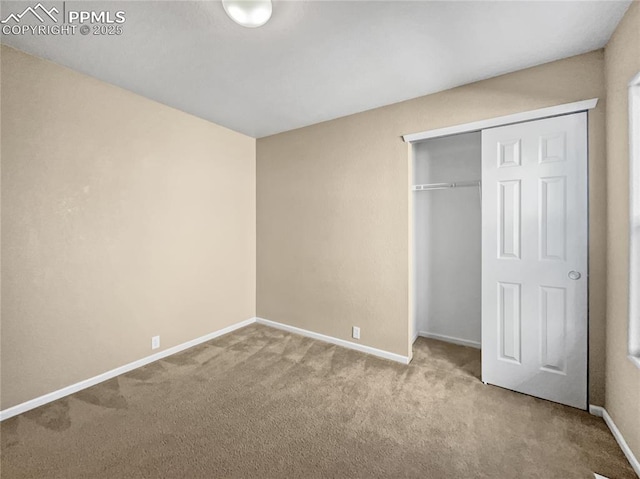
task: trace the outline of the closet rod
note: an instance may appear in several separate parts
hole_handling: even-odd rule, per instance
[[[448,183],[435,183],[429,184],[413,185],[412,188],[413,191],[421,191],[428,190],[445,189],[463,187],[480,187],[481,183],[479,179],[478,181],[468,181]]]

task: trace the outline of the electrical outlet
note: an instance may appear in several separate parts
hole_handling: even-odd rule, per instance
[[[152,349],[158,349],[160,346],[160,336],[154,336],[153,338],[152,336],[151,345]]]
[[[352,331],[352,337],[355,339],[360,339],[360,328],[355,326],[353,326]]]

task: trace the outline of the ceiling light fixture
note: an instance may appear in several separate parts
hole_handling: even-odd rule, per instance
[[[271,0],[222,0],[222,4],[227,15],[238,24],[250,28],[254,28],[262,26],[270,19],[272,12],[272,4]]]

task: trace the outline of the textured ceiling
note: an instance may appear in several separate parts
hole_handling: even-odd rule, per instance
[[[275,2],[271,21],[261,28],[247,30],[228,19],[219,1],[66,2],[65,9],[126,11],[126,22],[121,36],[66,36],[2,35],[2,42],[253,137],[261,137],[434,92],[603,47],[631,2],[627,1],[474,1],[470,2],[384,1],[299,1]],[[1,18],[25,8],[25,2],[2,2]],[[57,6],[62,11],[62,2],[41,2],[46,6]]]

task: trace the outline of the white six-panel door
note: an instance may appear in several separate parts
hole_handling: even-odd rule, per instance
[[[482,379],[486,383],[583,409],[587,408],[587,304],[588,228],[587,151],[587,113],[570,115],[484,130],[482,136]]]

